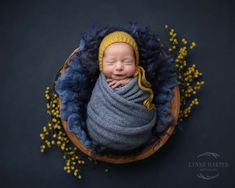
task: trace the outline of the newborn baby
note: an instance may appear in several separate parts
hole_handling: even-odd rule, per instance
[[[136,67],[135,56],[133,48],[129,45],[125,43],[118,42],[118,43],[111,44],[111,45],[107,47],[104,53],[103,62],[103,74],[106,76],[108,84],[110,87],[115,88],[123,86],[130,82],[130,81],[133,77],[136,71]]]
[[[152,137],[152,129],[156,122],[156,112],[153,104],[151,103],[153,96],[150,83],[146,79],[144,69],[139,64],[139,57],[138,48],[136,42],[128,33],[117,31],[106,36],[100,44],[99,53],[99,62],[100,74],[97,80],[87,107],[87,118],[86,122],[87,126],[88,134],[95,145],[103,146],[116,151],[128,151],[136,148],[146,143]]]

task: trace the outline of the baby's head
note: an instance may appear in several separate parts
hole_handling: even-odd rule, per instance
[[[125,32],[121,31],[116,31],[107,35],[102,41],[99,48],[99,66],[100,70],[106,77],[111,78],[115,80],[119,80],[127,78],[133,77],[137,70],[137,67],[139,63],[139,57],[138,48],[136,43],[132,36]]]

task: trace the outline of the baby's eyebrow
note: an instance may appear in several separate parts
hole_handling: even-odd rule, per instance
[[[111,61],[115,61],[115,58],[108,58],[105,60]]]
[[[128,59],[133,59],[135,57],[129,56],[127,57],[122,58],[125,60]]]
[[[111,55],[105,55],[104,53],[104,57],[109,58],[116,58]]]
[[[105,56],[104,54],[104,58],[106,58],[110,59],[115,60],[115,58],[111,56]]]
[[[128,57],[124,57],[123,60],[130,60],[135,59],[135,57],[129,56]]]

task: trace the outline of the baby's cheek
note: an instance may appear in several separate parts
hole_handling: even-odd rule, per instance
[[[128,71],[127,69],[129,76],[130,76],[134,75],[136,70],[136,66],[132,66],[128,67]]]
[[[111,77],[112,73],[112,71],[109,67],[105,66],[104,65],[102,72],[105,76],[110,77]]]

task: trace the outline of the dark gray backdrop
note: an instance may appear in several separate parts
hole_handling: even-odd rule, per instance
[[[234,28],[234,3],[228,0],[188,1],[174,1],[164,0],[106,1],[102,0],[93,2],[77,0],[65,1],[5,1],[0,2],[0,57],[1,103],[0,107],[1,121],[0,150],[0,187],[87,187],[165,187],[235,187],[234,174],[234,135],[235,117],[234,108],[235,80],[233,75],[235,66],[234,55],[235,51]],[[191,40],[195,40],[199,46],[192,52],[192,59],[204,74],[205,85],[200,93],[201,104],[194,112],[192,117],[184,123],[183,130],[177,132],[157,154],[150,158],[137,164],[116,166],[110,165],[103,167],[90,168],[84,172],[85,178],[82,183],[63,171],[64,162],[59,151],[55,150],[43,155],[39,152],[40,139],[39,133],[48,120],[46,113],[43,95],[45,87],[52,82],[55,73],[67,57],[78,45],[81,32],[86,31],[94,23],[106,24],[111,23],[127,24],[129,21],[136,21],[143,26],[151,26],[154,31],[163,34],[163,28],[166,23],[173,27],[182,35]],[[214,180],[206,181],[196,177],[196,168],[190,168],[189,163],[195,160],[197,155],[204,152],[214,152],[220,154],[220,160],[227,162],[229,166],[225,168],[219,168],[220,176]],[[110,169],[108,176],[103,172],[106,167]]]

